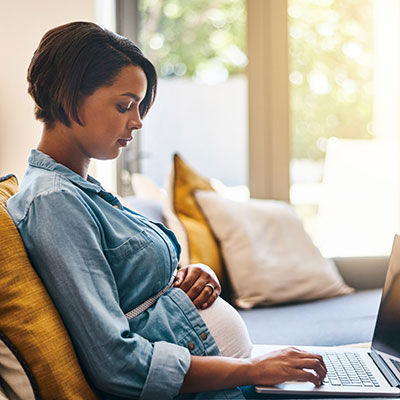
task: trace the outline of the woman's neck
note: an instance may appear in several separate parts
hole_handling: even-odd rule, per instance
[[[87,179],[89,165],[90,163],[90,158],[83,150],[73,138],[71,130],[67,127],[62,126],[57,122],[54,127],[51,129],[44,127],[41,139],[37,147],[38,150],[50,156],[57,162],[65,166],[80,175],[85,179]]]

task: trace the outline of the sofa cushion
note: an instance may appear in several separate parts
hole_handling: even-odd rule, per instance
[[[248,328],[251,340],[256,344],[312,345],[346,345],[354,343],[370,342],[372,338],[381,295],[381,289],[372,289],[357,292],[351,295],[343,296],[303,303],[251,309],[239,311]]]
[[[18,186],[16,178],[9,175],[0,179],[0,316],[0,330],[3,336],[16,348],[30,370],[35,381],[41,398],[46,399],[81,399],[95,399],[96,397],[88,385],[78,363],[72,344],[61,319],[42,283],[29,262],[23,243],[15,226],[6,209],[6,200],[18,191]]]
[[[196,190],[213,190],[210,182],[205,178],[201,176],[186,164],[179,155],[175,154],[174,159],[173,171],[168,196],[179,222],[166,213],[166,219],[167,225],[176,235],[182,247],[182,253],[185,249],[184,243],[188,243],[189,260],[189,264],[202,263],[207,265],[212,268],[221,282],[224,283],[224,272],[222,266],[219,249],[216,239],[196,201],[194,194]],[[182,224],[184,229],[176,225],[176,222]]]

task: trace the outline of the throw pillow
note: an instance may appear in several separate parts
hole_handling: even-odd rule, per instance
[[[201,176],[186,164],[179,155],[175,154],[168,192],[168,197],[169,206],[165,215],[167,225],[176,235],[182,247],[181,265],[197,263],[202,263],[208,265],[214,270],[222,285],[224,282],[224,273],[220,256],[219,249],[216,239],[208,224],[202,211],[197,204],[194,193],[197,190],[214,190],[208,180]],[[187,261],[185,258],[185,252],[187,255]]]
[[[11,400],[35,400],[38,395],[37,387],[30,370],[15,347],[0,332],[0,378],[3,383],[3,393]]]
[[[6,200],[18,191],[17,179],[13,176],[9,175],[0,179],[0,316],[0,331],[17,350],[28,366],[37,385],[39,393],[42,399],[75,399],[95,399],[96,397],[88,385],[78,363],[72,344],[62,321],[41,281],[35,272],[30,263],[20,236],[13,222],[6,209]],[[6,382],[11,387],[14,382]]]
[[[324,259],[304,229],[292,206],[279,201],[251,199],[247,202],[240,202],[227,199],[211,191],[197,191],[196,197],[212,229],[220,243],[224,260],[234,293],[233,295],[236,305],[242,308],[249,308],[259,305],[268,305],[280,303],[303,301],[352,293],[353,289],[344,283],[332,260]]]

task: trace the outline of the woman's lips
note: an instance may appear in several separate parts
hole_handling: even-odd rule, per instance
[[[132,139],[133,138],[128,138],[130,139],[118,139],[118,141],[117,141],[120,145],[122,147],[126,147]]]

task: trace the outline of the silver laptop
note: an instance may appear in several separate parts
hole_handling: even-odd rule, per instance
[[[288,382],[274,386],[256,386],[255,390],[260,393],[318,395],[342,396],[346,395],[368,397],[400,397],[400,237],[396,234],[394,242],[384,285],[371,348],[333,347],[295,346],[306,351],[322,354],[328,370],[327,376],[322,386],[316,388],[312,383],[294,382]],[[255,355],[287,346],[257,346]]]

